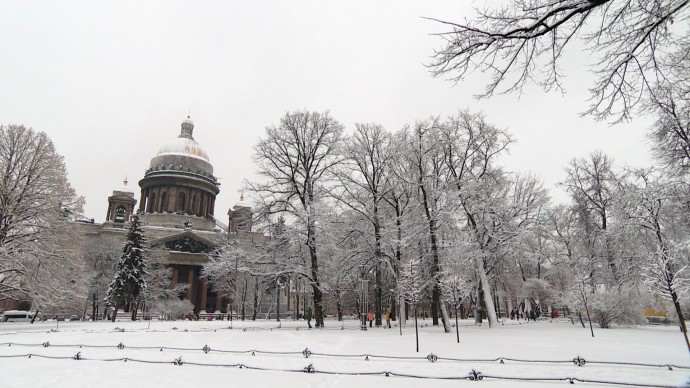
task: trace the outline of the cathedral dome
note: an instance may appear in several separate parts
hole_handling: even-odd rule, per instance
[[[213,168],[210,162],[207,154],[193,138],[193,131],[194,125],[188,116],[186,120],[182,122],[180,135],[166,143],[158,152],[151,161],[150,165],[150,169],[176,170],[197,173],[207,176],[212,176],[213,172]]]
[[[142,219],[148,225],[180,227],[193,218],[194,229],[212,230],[217,226],[213,220],[216,195],[220,192],[218,179],[213,175],[213,168],[206,153],[193,138],[194,125],[189,116],[181,124],[181,130],[178,136],[165,144],[151,160],[149,169],[145,172],[144,178],[138,182],[141,189],[141,198],[139,210],[142,214]]]
[[[180,155],[203,159],[208,162],[209,159],[207,154],[193,138],[183,137],[182,135],[170,141],[162,147],[161,147],[156,156],[171,154],[172,155]]]

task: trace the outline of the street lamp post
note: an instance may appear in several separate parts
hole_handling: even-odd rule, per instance
[[[366,318],[367,320],[367,304],[368,282],[368,276],[367,278],[368,273],[366,265],[362,264],[360,267],[360,280],[362,284],[361,295],[361,302],[360,306],[361,314],[361,330],[366,331],[367,329]]]

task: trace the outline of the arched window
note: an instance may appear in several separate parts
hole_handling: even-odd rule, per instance
[[[185,204],[186,196],[184,192],[179,192],[178,194],[176,208],[177,206],[177,212],[184,213],[185,211]]]

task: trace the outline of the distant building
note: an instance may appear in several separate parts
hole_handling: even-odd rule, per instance
[[[208,260],[208,254],[230,239],[241,238],[266,239],[262,234],[252,232],[252,208],[243,198],[228,212],[228,226],[214,217],[216,197],[220,192],[218,179],[213,175],[213,168],[206,153],[193,138],[194,123],[188,118],[182,122],[180,135],[165,144],[151,160],[150,164],[139,184],[141,191],[139,206],[135,211],[136,199],[125,179],[124,186],[116,188],[108,199],[108,210],[104,224],[83,223],[87,244],[107,240],[120,246],[125,242],[128,224],[134,212],[139,212],[150,249],[164,253],[163,264],[169,269],[172,284],[187,284],[184,298],[192,302],[196,312],[224,311],[230,302],[229,297],[218,293],[206,279],[200,276],[202,267]]]

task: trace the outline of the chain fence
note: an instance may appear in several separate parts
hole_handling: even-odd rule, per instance
[[[688,365],[644,363],[617,361],[587,360],[579,356],[568,360],[524,359],[507,357],[485,358],[467,358],[445,357],[431,353],[425,356],[401,356],[363,353],[355,354],[315,352],[307,348],[297,351],[283,351],[252,349],[242,350],[213,348],[208,345],[201,347],[148,346],[126,345],[121,342],[116,345],[70,344],[51,343],[46,341],[38,343],[4,342],[0,346],[7,347],[60,348],[86,349],[139,350],[190,352],[228,354],[240,354],[253,356],[264,355],[296,356],[308,359],[313,357],[363,359],[363,361],[380,360],[394,360],[421,361],[429,363],[445,362],[460,363],[495,363],[502,364],[511,363],[566,364],[571,364],[577,367],[584,367],[588,365],[598,365],[606,367],[623,366],[641,368],[665,368],[670,371],[679,370],[690,370]],[[591,383],[618,386],[653,387],[676,387],[672,385],[649,384],[626,381],[602,380],[571,376],[541,377],[508,376],[484,373],[474,368],[465,375],[447,376],[438,376],[398,372],[390,370],[374,371],[337,371],[315,368],[312,363],[300,369],[289,369],[253,366],[245,363],[209,363],[183,360],[183,355],[168,361],[142,359],[137,357],[94,358],[84,356],[80,350],[75,355],[63,356],[49,355],[38,353],[26,353],[7,355],[0,355],[0,359],[5,358],[40,358],[58,360],[94,361],[111,362],[130,362],[173,365],[181,366],[186,365],[204,367],[218,367],[247,369],[265,371],[300,373],[311,373],[353,376],[377,376],[419,379],[452,380],[467,380],[471,381],[492,380],[533,382],[544,382]]]

